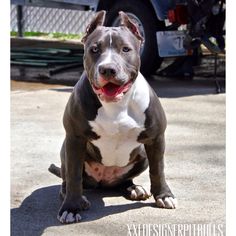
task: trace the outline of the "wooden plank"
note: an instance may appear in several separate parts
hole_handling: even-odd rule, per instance
[[[25,48],[51,48],[70,49],[74,49],[83,50],[83,45],[81,42],[77,41],[73,41],[55,40],[51,40],[37,39],[19,38],[11,37],[11,48],[20,48],[24,47]]]
[[[49,54],[53,55],[62,54],[68,55],[69,54],[73,51],[69,49],[64,49],[48,48],[12,48],[11,51],[13,53],[30,53],[45,54]]]
[[[36,62],[38,63],[33,62],[29,63],[31,62],[25,62],[19,61],[21,62],[17,61],[11,61],[11,65],[22,65],[35,66],[44,67],[49,65],[46,63],[42,63]]]
[[[72,55],[62,56],[54,55],[56,56],[42,54],[30,53],[13,52],[11,52],[11,57],[14,58],[27,58],[25,57],[30,58],[46,59],[63,60],[82,60],[83,58],[83,56],[81,55]]]
[[[54,59],[56,60],[50,59],[52,60],[48,59],[41,60],[37,59],[17,59],[12,61],[25,62],[41,63],[52,64],[56,64],[71,63],[80,62],[80,60],[76,59],[72,59],[74,60],[70,59],[66,60],[67,59],[62,60]]]

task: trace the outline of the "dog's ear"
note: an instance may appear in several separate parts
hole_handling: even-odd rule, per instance
[[[138,38],[143,44],[144,40],[140,33],[137,25],[129,18],[127,14],[126,14],[122,11],[120,11],[119,14],[120,18],[121,26],[125,26]]]
[[[102,10],[102,11],[97,12],[96,16],[94,18],[88,26],[87,26],[85,34],[81,40],[82,43],[85,43],[86,40],[89,35],[99,26],[103,26],[105,19],[106,11]]]

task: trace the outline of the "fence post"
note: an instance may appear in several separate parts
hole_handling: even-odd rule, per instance
[[[17,10],[17,25],[18,33],[18,37],[23,37],[23,7],[22,5],[18,5],[16,6]]]

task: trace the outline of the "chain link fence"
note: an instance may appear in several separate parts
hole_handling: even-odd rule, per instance
[[[91,11],[83,11],[63,9],[49,8],[37,7],[33,7],[23,6],[23,19],[22,23],[23,27],[23,31],[28,32],[56,33],[75,34],[79,34],[84,32],[87,25],[91,20],[95,13]],[[18,31],[17,26],[17,12],[16,5],[11,5],[11,31]]]

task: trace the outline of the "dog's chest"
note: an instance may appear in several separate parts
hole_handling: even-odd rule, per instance
[[[137,139],[140,133],[144,128],[144,119],[139,119],[138,123],[134,118],[130,116],[125,112],[118,115],[118,117],[107,117],[103,110],[101,109],[95,121],[90,123],[93,129],[100,137],[99,139],[93,141],[92,143],[99,148],[102,158],[102,164],[106,166],[124,166],[128,164],[130,156],[131,151],[140,145],[137,141]]]
[[[140,145],[137,140],[139,135],[145,128],[144,124],[146,118],[145,111],[147,108],[149,103],[149,99],[148,88],[143,88],[139,94],[137,88],[129,94],[125,100],[119,103],[111,103],[101,107],[99,109],[95,120],[89,122],[94,132],[95,132],[101,137],[98,139],[91,142],[99,149],[102,157],[101,161],[103,165],[108,166],[117,166],[121,167],[126,166],[129,162],[130,158],[130,154],[134,149]],[[144,92],[146,96],[142,96]],[[135,96],[133,93],[135,92]]]

